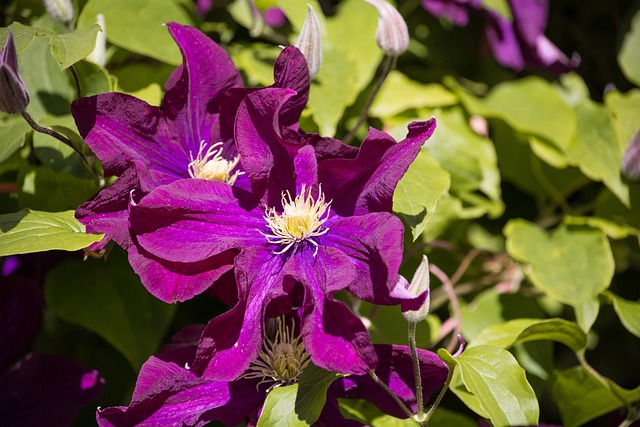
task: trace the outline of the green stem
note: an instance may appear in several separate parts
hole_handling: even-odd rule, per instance
[[[81,98],[82,96],[80,81],[79,77],[74,67],[70,65],[69,70],[73,77],[75,85],[76,93],[76,98]]]
[[[425,422],[428,422],[439,405],[449,387],[450,383],[452,379],[453,373],[455,366],[452,368],[450,368],[445,382],[436,399],[425,416]]]
[[[424,414],[424,408],[421,377],[419,358],[417,353],[416,336],[417,323],[413,322],[408,322],[408,336],[414,372],[417,404],[417,419],[422,421]]]
[[[408,417],[413,418],[413,414],[411,412],[397,395],[383,382],[382,382],[372,369],[369,374],[375,382],[383,388],[395,401],[399,405],[402,410]]]
[[[597,379],[597,380],[603,384],[605,388],[611,392],[617,399],[621,401],[623,405],[627,410],[627,414],[633,414],[635,411],[631,404],[630,404],[611,386],[610,382],[597,371],[587,362],[584,351],[582,351],[575,354],[581,366]]]
[[[395,66],[397,60],[397,56],[387,56],[381,73],[361,112],[355,125],[349,133],[345,137],[342,141],[346,144],[349,144],[355,136],[357,131],[366,118],[369,110],[375,98],[386,78]]]
[[[20,113],[30,126],[36,131],[50,136],[62,142],[66,145],[70,147],[84,159],[84,155],[75,147],[69,139],[57,132],[51,129],[43,127],[36,123],[34,119],[25,110]]]

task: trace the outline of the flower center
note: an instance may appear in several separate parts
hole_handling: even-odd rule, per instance
[[[258,385],[268,382],[274,383],[268,388],[267,392],[276,387],[284,385],[290,385],[296,383],[303,371],[310,362],[309,355],[306,351],[302,342],[300,342],[300,336],[294,337],[294,324],[289,328],[283,319],[278,318],[278,328],[273,342],[270,338],[265,338],[262,351],[260,353],[258,359],[251,363],[248,371],[241,377],[246,378],[260,378],[261,380]]]
[[[205,143],[203,139],[200,144],[199,150],[196,158],[194,159],[192,154],[190,155],[191,161],[188,166],[189,175],[193,178],[226,182],[233,186],[238,176],[243,172],[237,171],[233,171],[239,163],[239,156],[234,157],[231,161],[227,160],[222,157],[222,148],[218,148],[224,143],[218,142],[212,145],[205,151]]]
[[[329,216],[331,202],[325,203],[325,199],[320,188],[317,200],[313,198],[303,185],[299,195],[293,199],[288,191],[282,193],[282,202],[283,210],[281,214],[273,208],[267,210],[264,217],[272,233],[264,235],[269,243],[284,245],[283,249],[274,253],[280,254],[285,252],[295,243],[307,240],[316,246],[315,254],[319,245],[310,237],[315,237],[325,234],[329,229],[323,226]]]

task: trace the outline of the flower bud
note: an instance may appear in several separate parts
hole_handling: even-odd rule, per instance
[[[320,23],[315,11],[311,5],[307,4],[308,8],[308,12],[304,22],[300,33],[295,45],[303,54],[306,60],[311,78],[313,78],[319,71],[322,61],[322,37]]]
[[[415,272],[409,287],[408,291],[411,295],[418,296],[426,293],[426,298],[420,307],[416,310],[407,310],[402,313],[406,320],[411,323],[418,323],[424,320],[428,315],[430,307],[430,297],[429,292],[430,282],[429,265],[427,256],[423,256],[422,261]]]
[[[64,24],[68,24],[73,20],[74,14],[73,6],[71,0],[44,0],[44,5],[46,10],[49,15],[53,20]]]
[[[96,40],[96,44],[94,50],[87,56],[86,60],[91,62],[102,67],[104,67],[106,63],[106,26],[105,19],[103,14],[96,15],[97,24],[101,27],[101,31],[97,33]]]
[[[11,29],[9,29],[6,43],[0,59],[0,111],[10,114],[16,114],[25,111],[30,99],[28,91],[18,72],[17,55],[16,49]]]
[[[640,180],[640,131],[639,131],[629,145],[623,157],[621,166],[622,172],[628,179],[633,180]]]
[[[376,32],[376,39],[379,46],[386,55],[393,56],[398,56],[407,50],[409,43],[409,37],[407,25],[398,11],[390,4],[383,0],[364,0],[377,9],[379,17],[378,26]]]

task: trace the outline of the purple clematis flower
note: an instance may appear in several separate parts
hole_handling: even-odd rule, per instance
[[[132,96],[120,93],[109,93],[80,99],[72,104],[72,112],[81,135],[103,163],[106,176],[119,176],[116,181],[78,209],[75,216],[87,226],[88,231],[106,233],[105,239],[91,249],[101,250],[111,238],[128,251],[130,263],[152,295],[166,302],[184,301],[204,291],[233,265],[234,251],[227,251],[204,261],[192,263],[170,262],[156,257],[139,247],[130,235],[128,226],[129,206],[142,198],[155,187],[182,179],[195,178],[205,180],[215,180],[240,187],[248,187],[249,183],[244,175],[233,140],[233,126],[236,110],[242,98],[257,89],[244,89],[237,70],[224,50],[196,29],[170,22],[167,27],[182,52],[183,64],[172,75],[167,83],[162,108],[152,106]],[[287,108],[282,109],[280,120],[283,125],[297,128],[297,121],[308,97],[309,79],[305,58],[294,46],[282,50],[274,68],[275,87],[291,87],[297,94]]]
[[[195,355],[198,332],[203,328],[192,325],[175,336],[173,342],[147,361],[141,369],[131,403],[128,407],[111,407],[98,410],[96,415],[99,427],[177,425],[202,426],[212,421],[220,421],[229,425],[236,425],[249,418],[249,425],[256,425],[263,403],[268,392],[275,387],[296,383],[302,373],[309,365],[308,356],[296,332],[283,325],[284,321],[279,323],[276,332],[266,339],[260,356],[247,370],[241,378],[231,381],[218,381],[200,377],[189,369]],[[400,418],[407,418],[394,400],[367,375],[340,378],[333,382],[327,393],[327,400],[320,417],[313,425],[318,426],[360,426],[359,422],[344,419],[338,408],[337,398],[365,399],[373,403],[384,412]],[[403,346],[375,345],[375,351],[380,362],[375,371],[379,378],[411,409],[415,410],[416,405],[414,377],[409,349]],[[418,350],[425,403],[429,400],[432,393],[442,386],[447,376],[447,367],[434,353],[424,350]]]
[[[468,24],[470,12],[482,15],[487,22],[485,29],[486,40],[496,60],[504,66],[520,71],[528,67],[544,69],[555,74],[561,74],[575,69],[580,63],[579,55],[575,54],[570,58],[564,55],[544,34],[548,17],[548,0],[509,0],[513,21],[506,19],[490,8],[486,8],[481,0],[422,0],[423,7],[437,17],[444,17],[460,27]]]
[[[104,381],[97,371],[88,369],[63,356],[34,353],[30,353],[23,357],[31,345],[41,327],[44,302],[42,290],[36,285],[16,273],[12,272],[0,278],[0,369],[0,419],[3,425],[12,426],[41,426],[64,427],[70,425],[77,412],[96,398],[102,391]],[[5,263],[12,258],[6,258]]]
[[[365,328],[344,304],[335,300],[331,294],[343,289],[373,303],[396,304],[406,300],[421,304],[424,297],[408,294],[405,281],[400,281],[398,271],[402,258],[404,228],[400,220],[389,212],[395,186],[435,127],[435,120],[410,125],[408,137],[399,144],[382,132],[372,131],[359,150],[341,154],[351,158],[332,157],[336,145],[326,139],[305,145],[312,136],[279,127],[279,111],[293,95],[292,90],[272,88],[249,94],[238,108],[235,139],[246,175],[251,182],[251,192],[215,181],[181,180],[155,189],[130,210],[131,229],[139,245],[154,256],[176,263],[198,263],[231,250],[240,250],[235,260],[235,274],[238,284],[238,303],[233,309],[211,321],[205,330],[195,369],[214,379],[229,380],[239,376],[257,356],[261,345],[263,319],[284,314],[296,307],[302,307],[301,336],[314,364],[332,371],[361,374],[376,366],[377,360]]]

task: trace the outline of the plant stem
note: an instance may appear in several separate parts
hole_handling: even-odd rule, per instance
[[[422,421],[424,414],[424,408],[421,377],[419,358],[417,353],[416,336],[417,323],[413,322],[408,322],[408,338],[413,366],[414,371],[416,392],[417,406],[417,419]]]
[[[635,412],[634,408],[613,388],[608,380],[604,377],[587,362],[584,351],[581,351],[575,354],[581,366],[597,379],[597,380],[603,384],[605,388],[611,392],[615,397],[623,403],[623,406],[627,409],[627,413],[631,414]]]
[[[75,147],[69,139],[57,132],[51,129],[43,127],[36,123],[34,119],[25,110],[20,113],[27,122],[35,131],[48,135],[57,139],[66,145],[70,147],[84,159],[84,155]]]
[[[387,56],[380,75],[361,112],[355,125],[349,133],[344,137],[343,142],[348,145],[352,140],[361,124],[365,121],[369,110],[372,104],[384,81],[395,66],[397,60],[397,56]]]
[[[425,422],[428,422],[439,405],[449,387],[453,374],[454,368],[449,369],[446,381],[445,382],[436,399],[433,404],[430,408],[425,417]]]
[[[82,93],[79,76],[78,75],[73,65],[69,67],[69,70],[73,77],[75,85],[76,93],[76,98],[80,98],[82,97]]]
[[[379,385],[393,398],[403,411],[408,417],[413,418],[413,414],[411,412],[397,395],[383,382],[382,382],[372,369],[369,374],[375,382]]]

